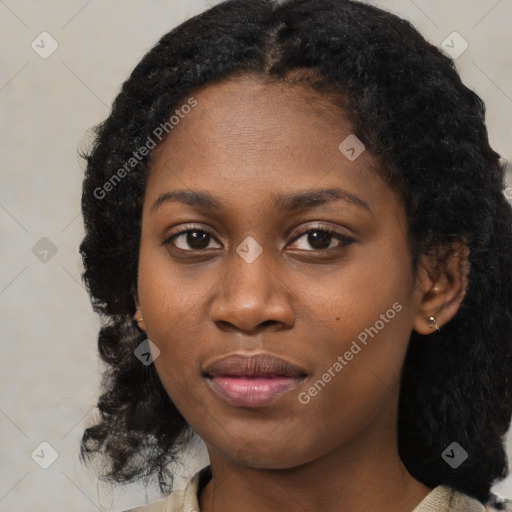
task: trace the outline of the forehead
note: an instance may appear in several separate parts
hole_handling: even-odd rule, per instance
[[[359,196],[365,195],[364,201],[370,203],[384,194],[388,202],[394,200],[394,194],[377,174],[377,162],[366,150],[352,162],[340,149],[340,144],[354,135],[343,110],[306,85],[282,83],[269,83],[251,75],[205,87],[192,94],[197,104],[188,114],[184,115],[153,155],[145,202],[153,202],[163,193],[177,189],[195,191],[209,190],[228,203],[256,208],[265,201],[274,204],[275,197],[309,189],[340,187]]]
[[[183,115],[164,142],[154,151],[151,169],[155,171],[163,166],[168,168],[173,159],[175,164],[191,162],[209,167],[214,163],[225,168],[231,167],[234,161],[250,161],[255,165],[266,166],[273,161],[276,166],[287,161],[305,159],[309,165],[321,153],[330,156],[334,165],[341,155],[339,146],[353,131],[343,110],[306,84],[282,82],[269,82],[256,75],[246,75],[204,87],[192,94],[197,104],[187,115]],[[369,154],[363,154],[360,163],[375,164]],[[353,164],[363,173],[365,165]],[[190,98],[184,98],[183,104]]]
[[[255,75],[247,75],[202,88],[194,95],[199,105],[194,110],[194,116],[190,116],[191,123],[183,123],[182,129],[194,122],[193,130],[201,130],[201,134],[221,138],[227,141],[236,142],[232,137],[234,132],[261,139],[276,140],[292,139],[304,134],[305,127],[309,137],[315,138],[317,132],[341,128],[345,131],[350,128],[342,109],[336,106],[306,84],[294,84],[286,82],[269,82]]]

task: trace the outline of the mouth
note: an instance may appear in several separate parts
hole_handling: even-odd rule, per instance
[[[275,401],[280,397],[295,388],[304,380],[307,375],[305,371],[289,362],[267,353],[251,355],[232,354],[214,361],[203,370],[202,374],[210,388],[218,397],[232,405],[246,407],[261,407]]]

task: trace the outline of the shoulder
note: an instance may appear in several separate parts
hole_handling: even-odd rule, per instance
[[[168,497],[154,502],[150,504],[135,508],[124,511],[126,512],[180,512],[183,510],[184,500],[184,490],[178,490],[171,493]]]
[[[431,491],[424,499],[412,512],[486,512],[485,508],[481,502],[465,494],[446,486],[438,486]]]
[[[174,492],[166,498],[154,502],[150,504],[139,507],[133,508],[123,512],[166,512],[169,501],[174,501],[173,497]],[[174,491],[177,492],[179,491]]]
[[[175,490],[165,498],[143,506],[124,511],[127,512],[188,512],[192,511],[199,512],[199,507],[198,496],[203,487],[206,485],[211,478],[211,467],[208,465],[196,473],[188,482],[185,489]]]

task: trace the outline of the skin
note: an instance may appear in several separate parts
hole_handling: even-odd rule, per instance
[[[203,88],[193,95],[198,103],[154,152],[144,200],[137,297],[139,326],[161,351],[154,364],[165,389],[191,427],[200,435],[207,447],[214,477],[199,496],[201,511],[305,511],[411,511],[431,490],[409,474],[398,456],[396,423],[400,373],[412,329],[426,335],[433,332],[426,319],[433,314],[440,328],[455,315],[467,285],[462,251],[454,254],[442,274],[433,279],[424,260],[414,276],[406,240],[407,224],[402,200],[376,173],[378,162],[366,150],[354,161],[347,160],[337,147],[353,131],[343,112],[306,87],[266,83],[254,76],[246,76]],[[206,363],[233,352],[242,353],[271,352],[306,370],[307,378],[296,388],[267,406],[252,409],[226,404],[211,391],[200,371]],[[307,405],[298,400],[350,347],[359,334],[374,324],[397,302],[403,307]],[[338,187],[367,203],[369,210],[347,200],[332,200],[317,206],[305,205],[288,213],[275,208],[273,196]],[[168,201],[153,211],[152,206],[161,194],[178,190],[210,192],[222,203],[219,211]],[[263,252],[250,264],[235,252],[246,237],[254,237]],[[310,228],[328,227],[353,241],[346,244],[329,235],[324,246],[306,234]],[[202,245],[187,245],[187,233],[163,246],[163,239],[189,229],[209,232]]]

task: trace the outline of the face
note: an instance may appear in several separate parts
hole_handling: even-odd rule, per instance
[[[194,97],[198,104],[175,127],[155,153],[144,199],[138,285],[138,296],[147,336],[161,351],[154,364],[165,389],[188,423],[204,440],[209,450],[242,464],[263,468],[287,468],[302,464],[347,446],[365,432],[390,430],[393,434],[400,373],[418,303],[406,238],[406,217],[400,198],[376,173],[377,161],[365,150],[358,158],[349,141],[339,146],[353,132],[343,113],[314,92],[298,86],[268,85],[251,76],[203,88]],[[211,365],[221,358],[232,354],[243,356],[275,356],[289,364],[273,366],[276,360],[229,360],[223,365]]]

